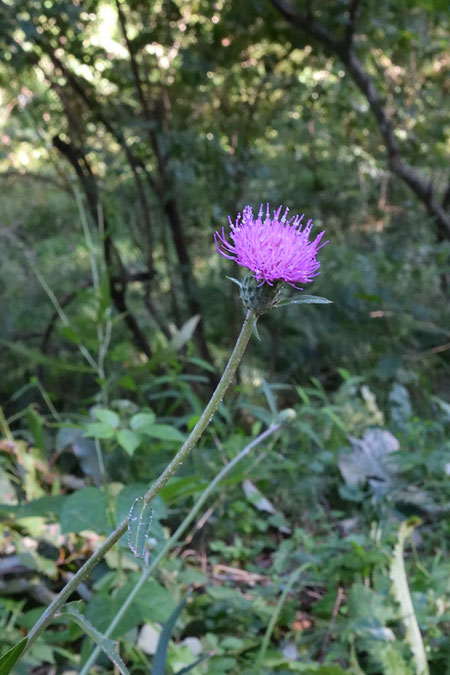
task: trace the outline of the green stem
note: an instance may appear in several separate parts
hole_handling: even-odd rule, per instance
[[[305,563],[293,571],[281,595],[269,622],[261,646],[255,666],[255,672],[260,672],[260,667],[264,659],[269,643],[280,613],[290,591],[303,571],[309,567],[310,567],[311,563]]]
[[[197,515],[201,508],[213,492],[217,486],[234,467],[255,447],[261,443],[281,427],[281,423],[273,423],[262,433],[244,448],[224,467],[220,471],[206,488],[183,521],[172,535],[166,542],[158,554],[147,567],[145,567],[140,578],[121,606],[114,618],[104,633],[105,637],[109,637],[116,627],[125,613],[131,605],[135,598],[158,564],[178,541]],[[96,646],[80,672],[80,675],[87,675],[90,667],[93,666],[100,652],[100,647]]]
[[[156,481],[152,485],[144,496],[145,505],[151,502],[158,493],[166,484],[186,457],[193,449],[206,428],[230,385],[251,336],[256,317],[252,311],[248,311],[235,346],[221,378],[210,400],[194,428],[176,455]],[[31,630],[28,637],[27,650],[49,624],[56,613],[76,589],[81,582],[85,580],[96,565],[127,530],[129,518],[126,518],[107,538],[84,564],[43,613]]]

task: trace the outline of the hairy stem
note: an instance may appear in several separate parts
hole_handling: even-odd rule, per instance
[[[256,318],[253,312],[249,311],[246,316],[239,336],[222,376],[210,400],[196,425],[176,455],[156,481],[151,486],[144,496],[145,504],[151,502],[158,493],[166,484],[186,457],[193,449],[211,420],[213,415],[223,398],[232,380],[250,339]],[[126,518],[107,538],[97,550],[84,564],[43,613],[31,630],[28,637],[27,648],[31,646],[36,639],[47,627],[56,613],[76,589],[79,584],[87,578],[91,571],[127,530],[129,518]]]

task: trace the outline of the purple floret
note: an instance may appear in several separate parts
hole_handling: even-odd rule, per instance
[[[238,214],[235,225],[229,217],[231,244],[227,239],[223,227],[221,234],[215,232],[215,241],[219,254],[250,270],[258,281],[272,285],[277,281],[284,281],[296,288],[298,283],[309,283],[319,274],[320,262],[316,260],[317,251],[328,242],[321,242],[324,232],[319,233],[313,241],[309,240],[312,227],[312,220],[302,225],[304,215],[292,217],[287,221],[288,207],[280,219],[282,205],[277,209],[271,219],[269,204],[267,204],[266,215],[263,221],[263,206],[261,205],[258,217],[254,219],[251,206],[245,206],[242,216]]]

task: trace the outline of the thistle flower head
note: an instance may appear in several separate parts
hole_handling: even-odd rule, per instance
[[[245,207],[242,215],[238,214],[235,224],[229,217],[231,242],[227,240],[224,229],[215,233],[215,241],[219,254],[250,270],[255,278],[261,285],[266,283],[272,286],[276,281],[283,281],[296,288],[296,284],[312,282],[315,276],[319,275],[320,262],[316,260],[317,251],[328,242],[321,242],[324,232],[319,233],[314,240],[309,240],[313,222],[309,220],[305,226],[302,222],[304,215],[288,218],[288,207],[282,214],[282,206],[273,212],[272,218],[268,203],[265,212],[262,204],[256,219],[250,206]]]

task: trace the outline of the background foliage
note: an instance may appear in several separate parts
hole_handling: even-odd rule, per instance
[[[449,339],[448,268],[450,233],[448,171],[448,12],[441,0],[317,3],[250,0],[244,3],[195,0],[71,0],[0,0],[1,149],[0,294],[3,309],[0,348],[2,353],[0,470],[2,531],[0,542],[0,644],[3,652],[23,637],[41,611],[167,462],[199,416],[237,334],[243,316],[236,288],[225,276],[239,273],[216,254],[211,234],[246,204],[282,203],[307,214],[331,241],[322,251],[323,272],[311,291],[334,301],[329,306],[290,306],[274,310],[260,322],[261,341],[252,341],[234,392],[226,399],[199,447],[156,504],[150,542],[154,556],[210,479],[284,408],[294,408],[297,420],[243,462],[221,488],[202,517],[153,576],[112,634],[131,673],[151,672],[159,657],[167,673],[207,673],[281,672],[421,675],[399,593],[403,560],[431,674],[449,673],[448,505]],[[135,584],[140,565],[122,541],[79,592],[82,613],[100,631],[104,631]],[[80,671],[93,648],[85,629],[63,617],[57,620],[17,665],[17,673]],[[166,656],[153,656],[165,624]],[[113,672],[108,659],[100,657],[99,672]],[[407,532],[399,526],[410,517],[418,518]]]

